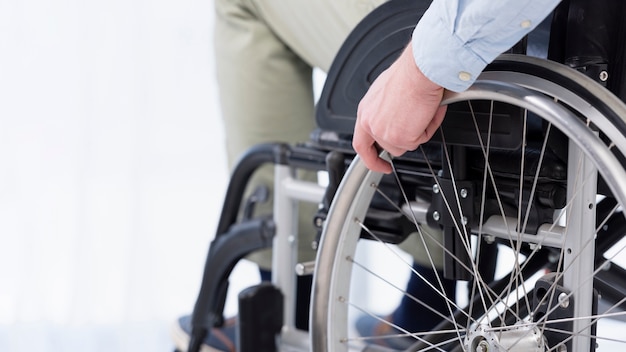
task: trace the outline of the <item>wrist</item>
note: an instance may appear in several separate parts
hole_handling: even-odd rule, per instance
[[[423,92],[426,91],[436,91],[443,90],[443,87],[434,82],[427,77],[422,71],[417,64],[414,58],[413,54],[412,43],[409,43],[405,49],[401,56],[402,67],[403,67],[405,77],[409,78],[414,88]]]

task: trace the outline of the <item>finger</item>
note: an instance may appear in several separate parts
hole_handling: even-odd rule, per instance
[[[370,149],[371,152],[363,154],[359,154],[359,156],[369,170],[376,172],[379,172],[387,174],[391,173],[392,171],[391,165],[385,160],[379,157],[378,149],[374,145]]]
[[[385,173],[391,173],[391,166],[384,160],[379,157],[379,148],[376,147],[375,141],[371,136],[358,127],[356,127],[353,137],[353,147],[361,159],[365,164],[367,168],[373,171]]]
[[[435,113],[433,118],[426,127],[423,133],[418,140],[419,144],[420,145],[429,141],[437,131],[441,125],[445,117],[445,114],[447,110],[447,106],[444,105],[439,107]]]
[[[434,129],[435,132],[437,130],[442,123],[445,117],[445,116],[447,109],[447,105],[441,105],[437,110],[433,119],[428,126],[432,126]]]
[[[395,157],[401,156],[402,155],[408,151],[409,149],[404,146],[398,146],[379,141],[378,144],[379,145],[381,149],[386,151],[391,155]]]

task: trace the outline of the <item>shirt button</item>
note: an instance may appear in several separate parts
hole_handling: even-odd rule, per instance
[[[521,22],[520,26],[523,28],[529,28],[531,25],[531,21],[529,20],[525,20]]]
[[[469,81],[471,78],[471,74],[467,72],[463,71],[462,71],[458,73],[458,78],[463,81]]]

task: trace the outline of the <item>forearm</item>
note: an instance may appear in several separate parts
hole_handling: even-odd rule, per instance
[[[507,50],[539,24],[558,4],[560,0],[513,0],[503,1],[481,0],[435,0],[415,28],[412,41],[414,59],[417,65],[427,78],[449,90],[462,91],[468,88],[487,65],[503,52]]]

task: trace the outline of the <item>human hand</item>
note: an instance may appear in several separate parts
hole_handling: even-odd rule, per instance
[[[379,157],[379,147],[387,151],[393,156],[399,156],[408,151],[416,149],[419,145],[429,140],[441,124],[445,115],[446,107],[440,105],[444,89],[428,79],[422,73],[414,62],[410,43],[397,60],[375,80],[359,104],[357,114],[357,119],[352,143],[354,148],[369,169],[379,172],[390,173],[391,169],[389,163]]]

